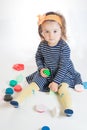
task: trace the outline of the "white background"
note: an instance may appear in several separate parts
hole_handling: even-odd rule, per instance
[[[68,43],[71,49],[71,59],[72,59],[76,69],[81,73],[83,81],[87,81],[87,53],[87,23],[87,4],[86,0],[30,0],[0,0],[0,73],[0,87],[1,89],[5,87],[7,87],[7,81],[13,77],[16,73],[11,70],[12,65],[16,63],[23,63],[25,64],[27,68],[24,73],[28,74],[29,73],[36,69],[35,62],[35,58],[34,60],[36,50],[40,41],[37,28],[37,15],[45,13],[51,11],[58,11],[64,15],[66,20],[67,25],[67,29]],[[5,112],[6,116],[7,116],[5,120],[5,114],[4,116],[2,124],[0,129],[1,129],[5,130],[6,125],[5,127],[4,125],[8,119],[9,119],[8,124],[6,129],[10,130],[10,118],[12,119],[11,114],[10,117],[9,117],[8,112],[10,113],[10,110],[6,110],[2,110],[2,117],[4,112]],[[83,123],[87,117],[84,117],[82,113],[82,115],[84,118],[82,125],[81,124],[82,120],[81,119],[79,123],[80,127],[74,127],[75,123],[75,121],[72,128],[67,126],[67,130],[72,129],[83,130],[81,129],[87,130],[87,125]],[[28,127],[30,126],[26,127],[26,130],[30,129],[31,128],[31,130],[38,130],[38,128],[43,124],[42,122],[39,127],[39,122],[37,123],[38,125],[34,127],[33,124],[30,128]],[[57,130],[59,129],[64,130],[63,127],[62,122],[60,122],[60,128],[52,127],[52,130]],[[24,126],[26,123],[23,125],[23,122],[22,126],[18,125],[18,128],[16,125],[15,128],[17,130],[24,130]],[[74,117],[74,121],[75,120],[78,122],[77,120],[78,118],[79,117]],[[26,120],[30,120],[30,118],[26,116]],[[12,108],[11,112],[12,110],[16,114],[17,110],[16,112]],[[52,120],[48,121],[50,125]],[[25,110],[26,110],[30,108],[25,108]],[[69,120],[67,118],[67,124]],[[54,120],[55,123],[58,120]],[[19,114],[19,116],[20,120],[21,118]],[[34,119],[34,121],[32,124],[36,121]],[[65,120],[66,119],[62,120],[64,122]],[[77,99],[78,103],[79,99]],[[83,106],[82,111],[84,107],[85,106]],[[48,115],[48,119],[50,118]],[[25,121],[21,120],[21,122]],[[82,99],[81,96],[80,99]],[[19,113],[21,114],[22,112]],[[26,115],[21,115],[24,116]]]
[[[25,0],[0,0],[0,57],[1,61],[4,61],[8,59],[8,63],[9,62],[13,60],[18,60],[21,62],[28,61],[29,63],[31,58],[32,60],[32,57],[34,61],[34,55],[35,53],[40,40],[39,37],[37,29],[37,18],[38,14],[42,14],[47,12],[50,11],[58,11],[64,15],[66,19],[67,25],[67,29],[68,41],[71,48],[71,56],[76,67],[82,74],[82,78],[86,78],[87,75],[85,70],[82,69],[86,66],[87,66],[86,57],[86,52],[87,48],[86,44],[87,28],[87,17],[86,0],[39,0],[31,0],[33,1]],[[83,68],[81,67],[82,65],[83,67]],[[2,57],[3,54],[3,59]],[[8,55],[9,57],[6,56]],[[85,76],[84,74],[85,72]]]

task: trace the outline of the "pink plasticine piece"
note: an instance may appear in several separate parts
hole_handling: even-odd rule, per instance
[[[75,87],[75,91],[80,92],[82,92],[84,89],[82,85],[76,85]]]
[[[42,113],[46,111],[47,110],[46,106],[45,106],[42,104],[38,105],[36,105],[35,108],[36,111],[40,113]]]

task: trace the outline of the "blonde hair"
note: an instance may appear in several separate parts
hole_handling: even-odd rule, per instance
[[[60,26],[61,30],[61,36],[62,34],[61,38],[64,40],[67,40],[66,31],[66,22],[64,16],[62,14],[54,12],[49,12],[43,15],[48,16],[50,17],[49,18],[51,17],[50,16],[54,16],[52,15],[57,16],[58,16],[59,19],[60,17],[61,23],[60,25],[60,22],[58,22]],[[41,33],[42,33],[42,24],[47,21],[58,21],[54,19],[50,20],[52,19],[45,19],[44,18],[43,23],[42,21],[39,25],[38,23],[38,32],[41,38],[41,39],[45,39],[44,38]]]

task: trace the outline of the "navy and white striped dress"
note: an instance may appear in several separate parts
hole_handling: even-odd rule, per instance
[[[49,46],[46,41],[45,43],[44,41],[39,44],[36,54],[36,62],[38,69],[37,71],[30,75],[26,77],[26,79],[28,83],[35,82],[36,82],[36,83],[39,87],[41,91],[49,91],[48,84],[49,86],[49,83],[53,81],[59,84],[62,84],[60,83],[64,82],[68,83],[70,87],[75,88],[73,87],[77,84],[82,84],[82,82],[81,78],[80,73],[79,73],[75,70],[72,62],[70,58],[70,49],[66,42],[64,40],[60,40],[57,45],[53,46]],[[42,68],[48,68],[51,72],[51,76],[47,77],[48,78],[44,78],[40,75],[39,70]]]

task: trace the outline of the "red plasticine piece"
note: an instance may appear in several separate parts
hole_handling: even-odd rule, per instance
[[[14,66],[13,64],[13,69],[17,70],[18,71],[24,70],[24,64],[15,64]]]
[[[14,91],[18,92],[22,91],[22,89],[21,85],[17,85],[14,87]]]

